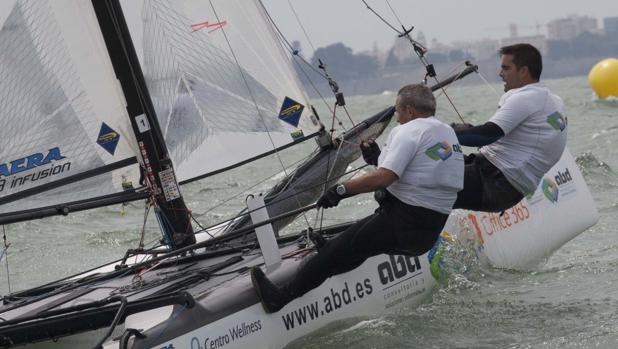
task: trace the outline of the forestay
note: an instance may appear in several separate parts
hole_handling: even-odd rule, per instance
[[[165,139],[180,181],[184,181],[228,167],[292,142],[296,139],[316,132],[320,125],[312,114],[307,99],[294,72],[290,55],[283,50],[258,0],[178,0],[173,2],[161,0],[125,0],[121,2]]]
[[[0,213],[31,209],[122,192],[123,183],[137,185],[139,178],[136,163],[135,141],[127,113],[123,94],[119,87],[90,1],[54,0],[2,1],[0,12]],[[80,182],[59,186],[65,181],[71,182],[79,178]]]

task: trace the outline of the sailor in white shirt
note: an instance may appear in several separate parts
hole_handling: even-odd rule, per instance
[[[318,253],[304,261],[295,276],[286,284],[280,287],[273,284],[259,268],[252,268],[252,282],[266,312],[275,312],[294,299],[317,287],[331,276],[350,271],[361,265],[367,258],[381,254],[403,254],[417,256],[429,251],[439,237],[457,196],[457,192],[463,188],[464,163],[460,145],[452,128],[434,117],[436,105],[434,96],[429,88],[423,85],[406,85],[399,91],[396,103],[396,109],[399,125],[392,129],[382,153],[376,145],[363,150],[365,158],[371,158],[372,164],[379,166],[376,170],[328,189],[318,201],[318,206],[324,208],[335,207],[342,198],[383,189],[379,208],[371,215],[359,221],[337,236],[322,245]]]
[[[542,60],[540,52],[530,44],[517,44],[501,48],[502,61],[500,75],[505,83],[504,88],[506,93],[500,99],[496,113],[483,125],[474,127],[470,125],[454,124],[455,131],[461,145],[481,147],[479,153],[466,156],[464,188],[458,195],[454,208],[461,208],[482,211],[500,212],[517,204],[526,195],[535,191],[544,174],[560,159],[566,145],[567,129],[567,119],[564,112],[564,102],[539,81],[542,69]]]

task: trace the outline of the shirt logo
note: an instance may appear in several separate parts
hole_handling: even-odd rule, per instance
[[[441,160],[443,161],[447,159],[452,156],[454,148],[447,142],[443,141],[444,142],[439,142],[434,145],[426,150],[425,153],[430,159],[437,161]],[[460,148],[458,152],[461,152]],[[454,150],[457,151],[457,149]]]
[[[563,131],[566,127],[568,123],[567,119],[564,117],[558,112],[554,112],[547,117],[547,121],[550,126],[556,130]]]

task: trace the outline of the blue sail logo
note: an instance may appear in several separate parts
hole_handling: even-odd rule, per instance
[[[116,148],[120,138],[120,135],[105,123],[102,123],[102,125],[97,139],[97,143],[112,155],[114,155]]]
[[[56,147],[48,150],[47,156],[42,153],[37,153],[14,160],[8,163],[0,164],[0,177],[6,177],[41,166],[46,165],[52,162],[64,159],[65,157],[61,155],[60,148]]]
[[[300,117],[304,109],[303,105],[288,97],[285,97],[278,118],[283,121],[290,124],[295,127],[298,127]]]

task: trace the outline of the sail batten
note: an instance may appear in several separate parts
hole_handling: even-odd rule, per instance
[[[95,197],[79,201],[62,203],[61,205],[54,205],[32,209],[0,214],[0,225],[15,223],[48,217],[59,215],[66,215],[70,213],[98,208],[118,204],[123,204],[134,201],[146,199],[151,195],[143,188],[131,189],[124,192],[110,194],[105,196]]]
[[[36,187],[18,192],[17,193],[0,198],[0,205],[2,205],[31,196],[74,183],[109,172],[132,165],[137,164],[137,159],[133,157],[121,161],[96,168],[71,176],[62,178],[62,179],[44,184]]]

